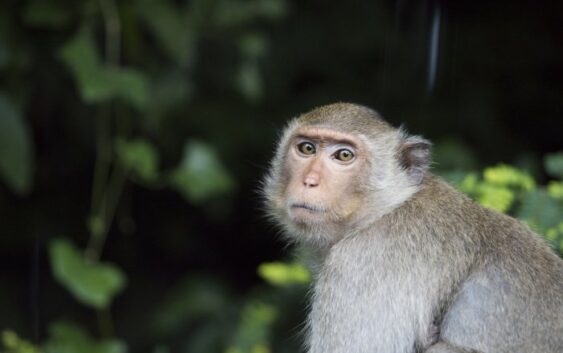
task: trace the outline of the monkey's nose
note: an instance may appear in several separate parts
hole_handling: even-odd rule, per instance
[[[319,180],[318,176],[309,174],[309,175],[306,176],[303,182],[304,186],[309,188],[318,186],[319,184]]]

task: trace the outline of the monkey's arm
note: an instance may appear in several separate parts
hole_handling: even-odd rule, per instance
[[[471,275],[462,285],[453,302],[447,310],[441,324],[438,342],[430,347],[425,353],[465,353],[486,352],[511,353],[520,352],[533,353],[562,352],[563,342],[560,335],[562,329],[561,301],[550,299],[557,296],[557,292],[538,288],[545,288],[540,284],[549,282],[552,278],[540,272],[528,272],[521,263],[511,265],[502,260]],[[557,283],[554,288],[561,287],[561,282]],[[531,277],[521,280],[527,276],[534,276],[536,281]]]

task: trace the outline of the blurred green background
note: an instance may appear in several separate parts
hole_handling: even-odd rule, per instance
[[[61,353],[186,352],[259,353],[300,351],[309,275],[298,255],[280,240],[278,230],[263,217],[258,190],[283,122],[316,106],[337,101],[352,101],[378,109],[390,121],[434,141],[434,169],[483,205],[517,216],[545,237],[557,252],[563,250],[563,55],[561,19],[562,1],[422,1],[156,0],[2,0],[0,10],[0,353]]]

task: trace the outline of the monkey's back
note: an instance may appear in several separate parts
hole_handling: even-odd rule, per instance
[[[463,347],[470,347],[486,352],[563,353],[563,261],[548,247],[543,239],[518,220],[480,206],[437,177],[429,176],[425,182],[423,189],[396,211],[405,215],[416,215],[416,219],[410,219],[415,225],[414,230],[426,224],[426,234],[417,234],[425,242],[439,248],[434,252],[444,257],[444,264],[454,264],[453,269],[446,269],[443,274],[458,282],[454,290],[442,303],[441,339]]]

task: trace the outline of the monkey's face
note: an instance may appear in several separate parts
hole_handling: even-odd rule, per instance
[[[332,244],[346,234],[366,228],[399,206],[419,190],[428,168],[430,143],[419,136],[410,136],[401,129],[395,129],[387,123],[375,112],[364,107],[351,104],[336,103],[331,105],[320,107],[293,120],[287,126],[281,139],[263,189],[269,214],[274,220],[283,225],[293,239],[320,244]]]
[[[271,200],[278,216],[282,216],[286,223],[290,224],[292,230],[300,230],[306,233],[314,231],[326,233],[336,229],[350,221],[362,206],[362,201],[358,177],[366,167],[365,146],[357,137],[325,128],[311,127],[300,127],[289,137],[282,162],[276,195]]]

